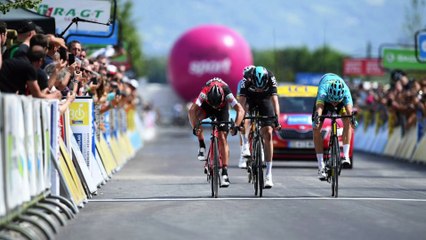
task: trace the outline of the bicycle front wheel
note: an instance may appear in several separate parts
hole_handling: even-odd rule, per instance
[[[263,171],[263,163],[262,161],[263,157],[263,152],[262,141],[259,139],[257,139],[255,145],[255,164],[256,172],[255,191],[255,195],[259,194],[259,197],[262,197],[263,193],[264,184]]]
[[[212,161],[213,161],[211,165],[212,167],[212,178],[211,185],[212,193],[212,197],[216,198],[218,197],[219,183],[220,179],[219,178],[219,159],[218,142],[217,138],[215,138],[212,143],[213,143],[213,156]]]
[[[332,162],[332,196],[336,198],[338,197],[338,179],[340,171],[340,151],[339,144],[337,136],[336,135],[333,139],[331,154]]]

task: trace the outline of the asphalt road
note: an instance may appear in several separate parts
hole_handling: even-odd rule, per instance
[[[211,199],[210,187],[203,172],[203,164],[196,159],[197,142],[189,129],[162,129],[155,140],[145,144],[143,149],[106,183],[80,212],[77,217],[60,230],[57,239],[222,239],[363,239],[426,239],[426,166],[358,152],[354,155],[354,170],[342,170],[338,199],[330,197],[331,191],[330,184],[317,180],[316,162],[275,162],[273,167],[274,187],[264,191],[264,198],[255,197],[252,185],[247,182],[246,170],[236,168],[239,149],[237,137],[230,137],[231,161],[229,172],[231,187],[219,189],[219,199]]]

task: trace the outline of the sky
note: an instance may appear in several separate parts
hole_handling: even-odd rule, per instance
[[[326,44],[342,52],[354,57],[365,57],[367,53],[367,45],[371,42],[372,56],[378,56],[381,44],[393,44],[415,40],[405,30],[407,11],[410,1],[404,0],[257,0],[132,0],[134,5],[133,18],[136,26],[143,41],[143,51],[148,57],[169,55],[175,41],[186,32],[195,27],[205,24],[219,24],[229,27],[239,33],[248,43],[252,49],[259,50],[307,46],[311,50],[316,49]]]

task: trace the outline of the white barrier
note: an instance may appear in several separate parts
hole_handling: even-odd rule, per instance
[[[81,151],[81,146],[77,142],[71,130],[68,115],[60,116],[59,111],[59,102],[55,100],[45,100],[11,94],[0,95],[0,227],[19,232],[28,239],[38,239],[37,235],[18,226],[24,221],[35,222],[23,214],[28,210],[28,214],[38,214],[45,222],[33,225],[41,230],[48,239],[54,239],[46,228],[52,227],[56,233],[56,224],[51,220],[56,218],[61,225],[65,224],[63,214],[70,220],[73,214],[78,212],[76,205],[83,207],[89,197],[96,192],[98,187],[111,177],[109,176],[124,164],[142,145],[140,123],[140,119],[134,114],[128,114],[122,109],[110,115],[113,126],[108,143],[101,134],[99,137],[99,149],[95,147],[94,136],[94,120],[87,121],[89,127],[87,132],[94,148],[88,147],[89,157],[85,159]],[[114,159],[112,146],[114,146],[114,154],[120,157],[119,162]],[[18,225],[12,227],[9,223],[15,220]],[[130,118],[133,128],[127,122]],[[35,207],[32,212],[27,209]],[[0,239],[4,237],[0,231]],[[45,229],[42,224],[47,224]]]

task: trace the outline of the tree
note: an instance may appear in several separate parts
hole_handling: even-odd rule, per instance
[[[425,28],[423,20],[423,15],[425,10],[426,4],[426,0],[411,0],[411,4],[405,9],[405,20],[404,29],[405,33],[404,42],[408,44],[412,44],[414,36],[417,31],[422,29]]]
[[[138,78],[146,74],[146,67],[142,50],[141,46],[141,38],[139,34],[136,30],[135,22],[132,18],[132,14],[133,2],[127,0],[123,3],[118,3],[117,14],[117,18],[119,22],[119,40],[123,42],[127,47],[127,54],[129,55],[132,66],[135,73]]]
[[[20,8],[33,9],[37,6],[43,1],[41,0],[17,0],[13,2],[1,3],[0,4],[0,11],[4,14],[5,14],[12,9]]]

